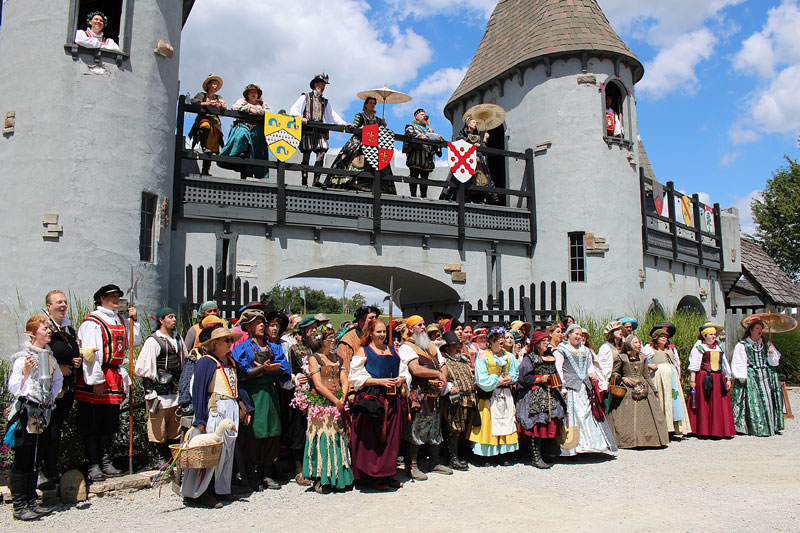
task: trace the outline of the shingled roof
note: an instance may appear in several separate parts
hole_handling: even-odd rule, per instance
[[[775,262],[758,243],[750,239],[741,238],[741,258],[743,270],[748,279],[770,299],[774,305],[785,306],[800,306],[800,286],[792,281],[789,277]]]
[[[466,75],[449,100],[448,105],[462,96],[523,63],[536,58],[573,52],[603,52],[622,55],[634,63],[634,83],[640,80],[644,70],[638,59],[614,31],[595,0],[500,0],[491,17],[481,41]]]

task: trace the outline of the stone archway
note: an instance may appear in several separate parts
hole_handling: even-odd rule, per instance
[[[695,313],[704,317],[706,316],[706,311],[700,300],[696,296],[690,295],[686,295],[679,301],[675,311],[688,312]]]

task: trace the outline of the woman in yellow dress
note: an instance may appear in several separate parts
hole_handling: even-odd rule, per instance
[[[676,436],[686,435],[691,432],[683,390],[681,384],[681,364],[677,349],[668,341],[676,332],[676,326],[669,322],[659,322],[650,330],[651,342],[643,347],[642,352],[647,358],[648,363],[656,366],[653,375],[653,379],[658,397],[658,402],[664,414],[668,430],[672,434]]]

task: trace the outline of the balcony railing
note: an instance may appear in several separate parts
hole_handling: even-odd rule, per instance
[[[445,182],[419,179],[393,174],[385,169],[380,173],[365,169],[360,172],[269,160],[226,157],[197,152],[186,148],[184,136],[185,114],[214,114],[263,125],[263,117],[232,111],[210,109],[187,104],[185,95],[179,99],[175,150],[173,228],[180,217],[203,218],[260,222],[267,225],[269,234],[273,225],[290,225],[313,227],[316,240],[324,228],[346,229],[370,233],[373,245],[378,234],[385,233],[420,235],[426,248],[430,236],[455,238],[462,250],[465,239],[524,243],[532,249],[536,241],[535,187],[532,149],[517,152],[481,147],[478,151],[485,155],[525,161],[520,189],[478,187],[467,184],[459,184],[455,201],[422,200],[381,192],[381,181],[415,183],[433,189],[448,186]],[[203,176],[184,171],[184,163],[205,160],[270,168],[270,180],[248,180]],[[325,175],[366,177],[372,181],[372,192],[365,192],[286,185],[287,172],[305,172]],[[471,203],[466,201],[467,191],[496,194],[517,207]],[[335,133],[360,134],[360,129],[348,130],[342,126],[310,122],[304,128],[324,129]],[[412,138],[397,134],[394,141],[437,146],[446,151],[446,142]]]
[[[645,254],[720,271],[723,267],[722,242],[719,204],[715,203],[712,207],[700,202],[698,195],[687,196],[675,190],[673,182],[668,182],[663,186],[644,176],[643,169],[640,169],[640,184],[642,219],[643,249]],[[657,189],[662,189],[663,207],[660,214],[656,207]],[[682,211],[678,211],[677,202],[685,202],[689,216],[685,217]]]

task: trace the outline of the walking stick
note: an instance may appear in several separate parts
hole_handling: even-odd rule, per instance
[[[129,316],[129,376],[130,383],[128,397],[129,404],[128,409],[129,435],[129,448],[128,452],[129,474],[133,474],[133,464],[132,460],[133,454],[133,381],[130,377],[133,373],[134,325],[134,320]],[[134,300],[137,295],[137,290],[139,278],[134,280],[134,274],[133,267],[131,267],[131,287],[129,291],[129,307],[134,307]]]

